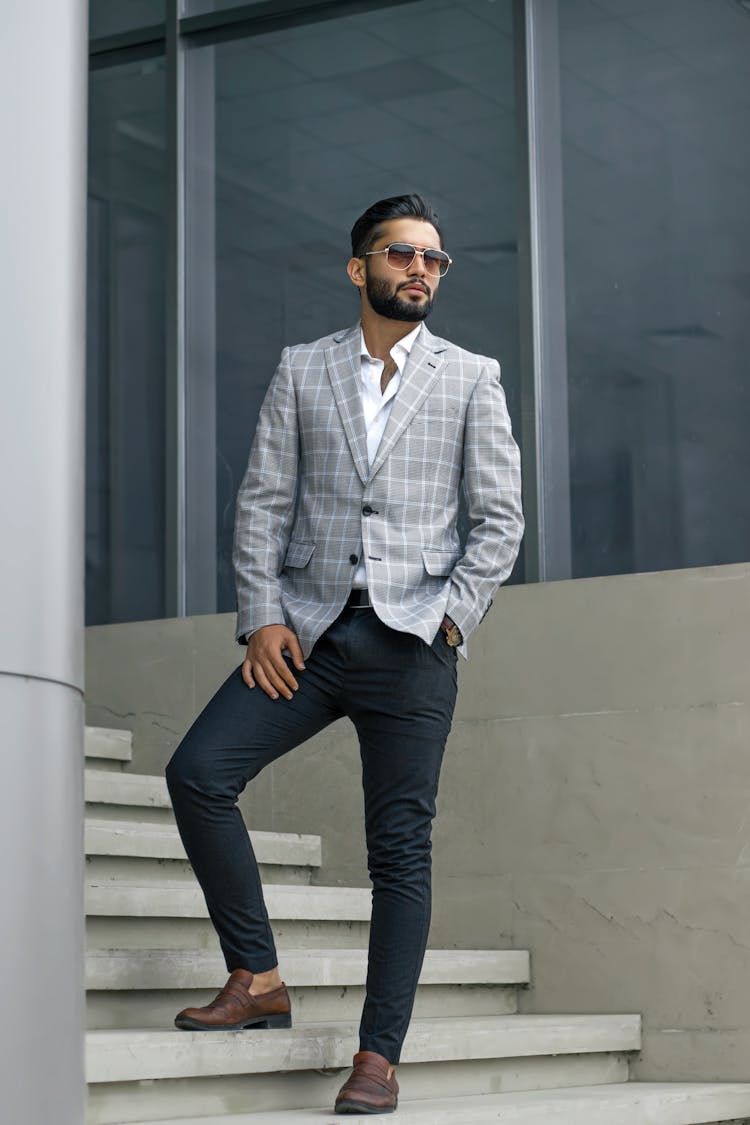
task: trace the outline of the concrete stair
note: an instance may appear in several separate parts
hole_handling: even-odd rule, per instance
[[[252,1032],[248,1034],[162,1031],[92,1032],[89,1037],[89,1081],[97,1082],[189,1077],[348,1067],[351,1061],[352,1043],[356,1042],[357,1024],[334,1022],[323,1024],[307,1024],[284,1031]],[[520,1015],[486,1017],[473,1015],[451,1020],[435,1019],[413,1019],[402,1058],[403,1064],[456,1060],[512,1058],[535,1056],[634,1051],[640,1048],[640,1018],[636,1016],[570,1016]]]
[[[100,771],[122,771],[125,765],[132,760],[132,735],[130,731],[88,726],[85,729],[85,756],[87,765]]]
[[[188,1005],[207,1003],[225,983],[227,973],[221,955],[210,950],[92,950],[87,957],[88,1025],[91,1029],[171,1028],[175,1013]],[[517,988],[529,980],[528,954],[515,951],[433,951],[425,959],[415,1011],[417,1017],[462,1016],[469,1010],[478,1015],[512,1014],[517,1011]],[[365,949],[283,949],[282,969],[293,1003],[295,1022],[358,1020],[364,999],[367,961]]]
[[[145,950],[96,950],[89,953],[87,960],[87,987],[91,989],[215,989],[224,984],[227,975],[222,956],[215,951]],[[516,986],[529,983],[529,957],[525,951],[507,950],[476,951],[460,950],[428,950],[420,979],[422,985],[477,985],[500,984]],[[367,965],[366,950],[316,949],[313,956],[310,951],[285,948],[284,953],[284,969],[289,982],[299,986],[340,988],[364,984]]]
[[[510,1125],[694,1125],[717,1121],[716,1112],[722,1113],[721,1121],[740,1120],[735,1115],[747,1110],[747,1086],[727,1083],[718,1094],[715,1084],[622,1083],[599,1087],[576,1087],[565,1090],[517,1092],[506,1094],[401,1102],[396,1119],[400,1125],[482,1125],[501,1121]],[[237,1115],[171,1119],[166,1125],[327,1125],[344,1120],[321,1110],[286,1110]],[[372,1122],[372,1117],[354,1115],[345,1119],[351,1122]]]
[[[121,821],[88,817],[86,824],[86,852],[88,856],[144,857],[151,858],[185,860],[185,854],[175,825],[133,821]],[[319,867],[321,862],[321,842],[319,837],[309,835],[251,832],[250,837],[258,863],[278,865],[289,864],[298,866]]]
[[[197,886],[164,880],[159,886],[119,879],[106,881],[89,881],[86,891],[86,909],[89,916],[115,916],[125,918],[207,918],[208,914],[201,891]],[[368,921],[370,914],[371,893],[363,888],[280,885],[266,885],[263,892],[271,919],[287,919]]]
[[[321,861],[320,837],[262,832],[249,834],[261,869],[284,976],[294,1000],[293,1029],[236,1033],[186,1033],[173,1029],[173,1015],[185,1005],[206,1003],[224,983],[226,972],[201,894],[190,871],[173,819],[164,779],[124,772],[133,755],[129,733],[90,727],[86,736],[87,974],[89,1125],[128,1125],[156,1121],[180,1125],[272,1125],[334,1122],[331,1106],[357,1046],[357,1024],[364,994],[370,889],[312,885]],[[414,1015],[398,1072],[402,1091],[397,1120],[403,1123],[562,1122],[578,1125],[685,1125],[750,1120],[750,1084],[652,1084],[629,1082],[629,1053],[641,1049],[639,1015],[530,1015],[518,1013],[518,994],[530,981],[529,955],[523,950],[430,950],[425,960]]]

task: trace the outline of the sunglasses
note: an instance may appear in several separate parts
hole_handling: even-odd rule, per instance
[[[366,252],[364,256],[379,254],[385,254],[387,265],[396,270],[406,270],[411,266],[418,253],[422,256],[425,272],[429,276],[444,276],[447,272],[452,260],[447,253],[441,250],[432,248],[419,248],[407,243],[396,242],[380,250]]]

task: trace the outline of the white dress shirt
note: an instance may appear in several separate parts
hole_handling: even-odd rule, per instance
[[[368,465],[372,466],[396,395],[398,391],[404,366],[421,328],[421,324],[395,343],[390,352],[391,357],[397,368],[383,394],[380,385],[384,362],[371,356],[367,349],[363,332],[360,330],[361,346],[361,398],[367,438]],[[353,588],[365,588],[367,583],[365,562],[361,559],[353,580]]]

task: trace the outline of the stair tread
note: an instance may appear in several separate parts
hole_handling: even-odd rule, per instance
[[[186,859],[176,824],[160,824],[132,819],[112,820],[88,816],[85,820],[85,846],[87,855],[122,856]],[[259,863],[293,864],[299,866],[321,866],[321,837],[316,835],[252,830],[249,835]]]
[[[131,773],[113,772],[91,768],[85,768],[84,775],[85,799],[87,803],[114,804],[162,808],[172,808],[164,776]]]
[[[92,1031],[87,1033],[88,1082],[118,1081],[347,1067],[357,1043],[357,1023],[330,1021],[309,1024],[300,1023],[288,1030],[253,1030],[245,1033],[162,1030]],[[598,1015],[512,1015],[439,1018],[419,1018],[412,1021],[402,1053],[402,1063],[452,1060],[631,1051],[641,1048],[641,1018],[636,1014]]]
[[[86,725],[84,733],[85,758],[96,758],[127,762],[132,760],[132,731]]]
[[[156,883],[125,879],[109,880],[98,878],[88,880],[86,886],[86,913],[91,916],[185,918],[207,918],[208,914],[203,893],[197,885],[163,879]],[[264,895],[270,918],[315,920],[328,919],[370,922],[371,892],[369,888],[336,887],[289,884],[265,884]]]
[[[573,1121],[580,1125],[650,1125],[697,1125],[729,1120],[733,1116],[750,1114],[750,1083],[651,1083],[634,1081],[617,1084],[502,1093],[489,1095],[410,1101],[401,1097],[398,1110],[399,1125],[482,1125],[486,1122],[522,1123],[526,1125],[547,1125],[550,1121],[566,1125]],[[328,1109],[288,1109],[217,1117],[175,1118],[164,1121],[160,1125],[330,1125],[341,1120]],[[354,1122],[372,1121],[370,1116],[350,1115],[346,1120]]]
[[[87,988],[148,989],[217,988],[224,983],[227,971],[221,953],[204,951],[159,950],[98,950],[87,953]],[[525,950],[427,950],[420,980],[420,984],[526,984],[530,978],[529,955]],[[367,951],[352,949],[288,949],[281,950],[281,966],[286,982],[291,986],[344,986],[364,984],[367,966]]]

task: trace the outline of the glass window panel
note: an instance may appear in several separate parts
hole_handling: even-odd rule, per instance
[[[89,0],[89,36],[93,39],[163,23],[165,19],[165,0]]]
[[[742,5],[691,3],[679,8],[662,0],[646,5],[599,4],[597,10],[582,0],[567,0],[560,5],[565,229],[574,575],[582,576],[728,563],[750,559],[750,517],[746,483],[750,474],[750,386],[747,357],[750,352],[750,225],[747,219],[747,185],[750,178],[750,100],[746,78],[750,59],[750,14]]]
[[[239,6],[244,7],[248,4],[268,2],[266,0],[183,0],[183,15],[189,16],[228,10]]]
[[[164,616],[164,517],[165,223],[164,68],[162,60],[153,60],[95,71],[90,78],[89,148],[86,487],[86,620],[89,625]]]
[[[513,68],[511,2],[423,0],[405,7],[389,8],[202,49],[204,91],[214,99],[215,115],[191,140],[191,166],[214,166],[214,207],[191,211],[192,237],[201,248],[215,218],[215,296],[200,301],[215,308],[216,510],[218,541],[218,608],[234,609],[231,545],[236,493],[245,468],[259,407],[284,345],[320,337],[358,320],[358,299],[345,274],[351,224],[375,199],[416,189],[434,202],[445,228],[446,246],[456,262],[441,289],[429,327],[471,350],[499,357],[516,434],[520,436]],[[204,392],[206,365],[201,362],[194,373]],[[209,270],[188,270],[203,285]]]

